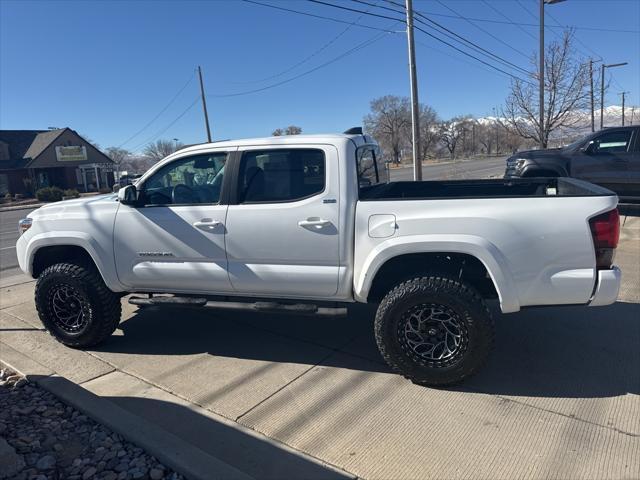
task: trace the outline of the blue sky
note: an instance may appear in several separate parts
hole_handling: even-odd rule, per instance
[[[260,2],[342,20],[347,24],[309,17],[235,0],[185,1],[24,1],[0,0],[0,129],[45,129],[51,126],[74,128],[105,147],[120,145],[158,116],[154,122],[122,146],[136,150],[155,138],[177,138],[186,144],[205,140],[201,107],[194,103],[199,91],[194,67],[202,65],[214,139],[269,135],[273,129],[295,123],[308,133],[340,131],[362,123],[371,99],[386,94],[409,95],[405,34],[387,33],[358,26],[363,25],[399,32],[402,24],[299,0],[264,0]],[[416,31],[420,100],[433,106],[442,118],[463,114],[486,115],[503,102],[508,88],[508,78]],[[456,12],[469,18],[537,24],[537,0],[414,0],[415,8],[451,30],[516,65],[530,69],[528,56],[537,48],[537,28],[456,18]],[[576,46],[583,56],[602,56],[608,64],[627,60],[630,65],[610,70],[615,80],[606,102],[619,104],[618,91],[629,90],[628,104],[640,105],[640,34],[578,29]],[[640,31],[640,0],[569,0],[547,7],[547,24]],[[326,0],[347,7],[398,17],[402,16],[347,0]],[[217,97],[271,86],[317,68],[321,68],[279,86],[247,95]],[[322,67],[356,46],[380,36],[378,40]],[[551,42],[560,29],[548,28],[546,38]],[[367,0],[374,4],[393,7],[384,0]],[[329,47],[307,59],[330,41]]]

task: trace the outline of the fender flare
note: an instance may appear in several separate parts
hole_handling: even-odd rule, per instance
[[[508,262],[499,249],[486,239],[472,235],[447,235],[435,234],[433,235],[416,235],[392,238],[381,243],[369,252],[354,279],[354,297],[361,302],[366,302],[375,277],[379,270],[387,261],[400,255],[422,253],[454,253],[467,254],[476,258],[484,265],[494,285],[499,297],[502,312],[506,313],[520,311],[520,305],[512,275],[508,267]]]
[[[83,232],[69,231],[58,231],[54,232],[46,232],[40,233],[30,238],[21,256],[19,251],[18,255],[25,259],[25,266],[31,276],[33,276],[33,262],[37,251],[42,248],[54,246],[70,246],[79,247],[85,250],[90,256],[97,268],[107,287],[113,291],[124,291],[125,289],[118,279],[116,273],[114,263],[108,264],[102,259],[113,259],[113,252],[106,251],[100,244],[88,234]]]

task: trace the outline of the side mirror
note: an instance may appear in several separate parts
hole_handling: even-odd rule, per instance
[[[126,205],[133,205],[137,204],[138,196],[136,187],[133,185],[128,185],[121,187],[118,191],[118,198],[121,204]]]

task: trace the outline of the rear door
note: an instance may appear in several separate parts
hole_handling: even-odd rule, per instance
[[[631,183],[629,174],[630,170],[630,164],[633,154],[633,130],[629,129],[620,130],[610,129],[593,138],[587,146],[572,159],[572,176],[604,186],[620,194],[629,190]]]
[[[263,295],[293,298],[300,296],[307,298],[327,298],[336,294],[338,285],[340,236],[339,225],[340,200],[339,195],[338,152],[334,146],[322,145],[301,145],[282,147],[250,147],[237,152],[241,158],[236,172],[235,191],[228,209],[226,245],[230,280],[235,292],[258,296]]]

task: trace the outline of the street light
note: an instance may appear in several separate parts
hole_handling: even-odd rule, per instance
[[[628,64],[628,62],[621,62],[623,63],[609,64],[601,64],[601,95],[600,118],[600,128],[602,131],[603,127],[604,103],[604,85],[605,69],[608,68],[623,66]]]
[[[539,55],[540,59],[539,74],[539,100],[540,104],[539,109],[540,143],[540,150],[545,148],[543,136],[544,136],[544,47],[544,4],[552,4],[559,3],[566,0],[540,0],[540,45],[539,47],[540,51]]]
[[[173,138],[173,139],[175,143],[175,149],[177,152],[178,148],[178,143],[179,139],[177,138]]]

